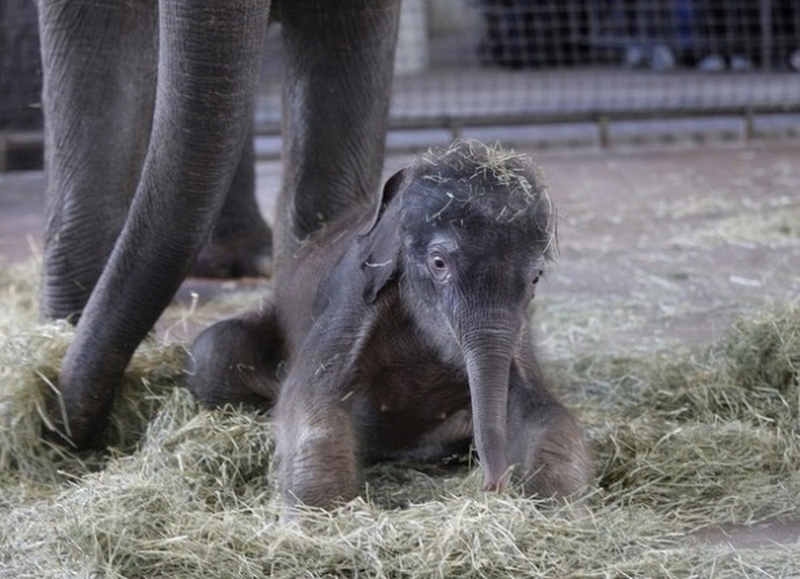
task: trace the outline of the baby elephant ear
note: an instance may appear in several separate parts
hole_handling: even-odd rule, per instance
[[[399,233],[400,199],[399,192],[405,187],[406,170],[401,170],[393,175],[385,184],[380,201],[373,214],[358,237],[359,253],[363,283],[363,295],[366,303],[374,303],[379,293],[392,278],[398,269],[401,243]]]
[[[388,179],[383,188],[380,201],[374,209],[373,213],[370,219],[366,222],[365,226],[360,233],[361,236],[369,234],[375,228],[388,206],[398,193],[403,187],[407,172],[407,169],[401,169]]]

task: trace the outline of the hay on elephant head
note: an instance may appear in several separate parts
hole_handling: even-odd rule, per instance
[[[239,409],[201,410],[182,386],[186,353],[183,345],[149,340],[137,351],[113,416],[109,451],[77,455],[41,442],[41,404],[72,333],[65,325],[37,325],[32,314],[19,315],[20,292],[6,277],[0,286],[0,303],[16,291],[11,322],[0,321],[0,577],[466,577],[692,577],[789,576],[800,567],[800,546],[735,552],[690,539],[697,527],[781,516],[800,517],[800,455],[797,444],[800,383],[800,308],[786,307],[741,320],[726,337],[702,351],[675,350],[629,358],[599,355],[551,365],[550,372],[564,380],[587,431],[596,461],[596,487],[584,501],[554,504],[522,497],[516,489],[499,496],[479,490],[479,477],[468,458],[430,465],[381,464],[367,469],[364,496],[332,512],[307,511],[298,522],[284,522],[271,471],[273,429],[269,417]]]

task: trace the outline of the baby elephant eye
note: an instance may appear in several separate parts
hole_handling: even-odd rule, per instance
[[[539,281],[542,275],[543,275],[543,272],[544,271],[540,270],[535,273],[535,275],[531,282],[532,285],[536,285]]]
[[[437,251],[433,251],[428,255],[426,263],[429,271],[434,278],[438,281],[446,281],[450,275],[449,266],[447,261],[443,254]]]

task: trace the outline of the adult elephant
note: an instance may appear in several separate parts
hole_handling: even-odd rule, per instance
[[[47,210],[41,309],[45,318],[66,318],[77,322],[76,334],[64,358],[58,381],[60,400],[52,412],[60,435],[77,447],[99,445],[116,389],[135,350],[166,307],[206,242],[212,268],[258,270],[270,248],[269,231],[258,215],[253,193],[251,121],[268,14],[280,19],[285,47],[283,160],[285,167],[274,232],[275,275],[280,276],[283,261],[308,234],[356,203],[369,203],[379,189],[400,0],[288,0],[270,5],[269,0],[133,0],[102,2],[91,0],[39,0],[44,79],[43,103],[46,131]]]

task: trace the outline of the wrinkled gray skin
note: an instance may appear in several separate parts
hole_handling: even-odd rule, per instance
[[[562,497],[580,491],[588,482],[590,464],[581,429],[567,410],[548,392],[534,353],[526,311],[553,245],[555,219],[540,171],[527,159],[466,141],[438,155],[425,157],[388,180],[376,211],[352,211],[302,246],[292,272],[277,282],[275,300],[260,311],[214,325],[198,337],[192,349],[195,365],[189,388],[206,404],[247,403],[276,408],[279,485],[287,502],[326,507],[354,497],[359,491],[360,466],[364,460],[400,457],[430,458],[475,441],[487,489],[503,490],[511,468],[530,494]]]
[[[251,119],[270,4],[268,0],[131,0],[121,2],[86,0],[39,0],[44,82],[43,103],[46,126],[47,209],[41,311],[47,319],[65,318],[77,323],[76,335],[66,354],[58,380],[61,402],[53,404],[52,416],[62,436],[79,448],[101,444],[104,426],[116,390],[135,348],[151,329],[199,254],[196,272],[217,275],[264,273],[272,267],[270,231],[259,215],[253,193]],[[370,204],[380,176],[400,0],[293,0],[274,3],[271,14],[281,20],[286,57],[284,84],[284,175],[274,236],[274,269],[279,278],[284,260],[309,233],[352,206]]]

